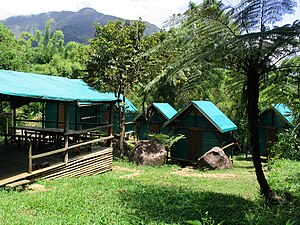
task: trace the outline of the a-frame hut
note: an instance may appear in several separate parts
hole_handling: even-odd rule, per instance
[[[110,170],[112,166],[112,141],[113,137],[112,132],[112,109],[117,99],[109,95],[97,91],[93,89],[80,79],[70,79],[61,77],[4,70],[0,70],[0,101],[9,103],[12,113],[12,118],[8,120],[13,122],[6,124],[5,135],[5,141],[0,143],[1,147],[0,170],[0,186],[24,179],[29,180],[33,180],[37,178],[52,178],[71,176],[79,176],[99,173]],[[110,110],[110,118],[107,124],[96,123],[92,125],[76,123],[76,114],[72,114],[72,109],[77,107],[80,102],[90,102],[94,104],[106,104]],[[42,107],[41,114],[41,118],[33,120],[25,120],[18,117],[19,108],[32,102],[38,102]],[[49,103],[60,107],[49,121],[45,116],[45,105]],[[47,124],[54,124],[54,127],[46,127]],[[101,132],[108,129],[108,133]],[[90,125],[85,127],[81,125]]]
[[[232,142],[232,132],[237,129],[237,126],[222,112],[210,101],[193,101],[181,110],[173,117],[165,123],[164,127],[172,128],[175,134],[185,134],[185,139],[180,140],[175,144],[171,150],[171,158],[184,161],[197,161],[202,155],[213,147],[217,146],[221,147]]]
[[[269,108],[263,111],[259,116],[259,137],[260,155],[263,156],[268,156],[271,145],[277,140],[277,133],[281,130],[282,130],[294,127],[293,122],[293,113],[291,109],[287,106],[284,104],[272,104]]]
[[[152,104],[148,106],[145,113],[142,113],[134,119],[134,120],[136,124],[136,128],[137,138],[140,140],[150,139],[149,134],[169,133],[169,128],[167,128],[163,127],[163,124],[175,115],[178,112],[168,103],[152,103]]]

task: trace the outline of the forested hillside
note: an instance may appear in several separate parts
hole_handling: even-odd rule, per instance
[[[22,32],[28,32],[32,34],[37,30],[44,30],[45,24],[49,19],[53,18],[54,20],[52,30],[62,30],[65,36],[65,42],[73,41],[86,44],[88,42],[88,38],[94,38],[94,23],[104,25],[108,23],[108,21],[120,19],[120,18],[114,16],[102,14],[91,8],[84,8],[76,12],[69,11],[55,12],[51,12],[32,15],[28,15],[16,16],[10,17],[2,21],[0,21],[16,35],[18,38]],[[152,24],[147,22],[145,34],[151,34],[159,31],[158,27]]]

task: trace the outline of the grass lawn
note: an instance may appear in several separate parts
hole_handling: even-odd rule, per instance
[[[138,167],[130,163],[119,161],[115,161],[113,171],[99,175],[80,178],[61,179],[52,181],[43,181],[37,182],[46,186],[46,191],[33,193],[29,191],[21,191],[23,192],[0,190],[0,224],[131,224],[184,224],[188,220],[197,220],[205,224],[268,224],[284,224],[288,221],[300,225],[300,210],[299,203],[300,195],[299,162],[288,162],[284,161],[273,165],[271,172],[267,172],[272,187],[282,192],[289,191],[295,196],[293,200],[276,206],[266,206],[260,194],[251,160],[247,161],[244,157],[234,158],[234,169],[219,171],[203,171],[183,169],[175,165],[167,165],[160,167]],[[293,163],[293,168],[288,171],[293,177],[287,176],[287,168]]]

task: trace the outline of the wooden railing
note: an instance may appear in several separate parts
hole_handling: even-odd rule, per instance
[[[28,173],[32,173],[32,169],[33,165],[32,160],[37,159],[56,154],[60,153],[64,153],[65,157],[66,155],[67,157],[64,158],[64,163],[68,162],[68,151],[72,149],[78,148],[96,143],[112,140],[114,137],[111,133],[109,136],[101,137],[87,141],[79,143],[74,144],[70,146],[67,144],[62,148],[39,154],[33,155],[32,152],[33,145],[32,144],[32,140],[29,140],[28,162]],[[86,134],[90,132],[106,128],[111,128],[113,124],[109,124],[109,125],[100,126],[88,129],[81,130],[71,131],[64,133],[64,138],[68,140],[69,136]],[[111,144],[110,142],[110,146],[111,148]]]

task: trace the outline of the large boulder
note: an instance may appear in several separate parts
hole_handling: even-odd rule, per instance
[[[220,169],[227,169],[232,168],[232,162],[224,152],[222,148],[217,147],[213,147],[213,148],[204,154],[203,156],[198,159],[199,163],[199,165],[201,168]]]
[[[152,140],[141,140],[136,143],[136,144],[131,154],[130,159],[133,162],[138,165],[144,165],[159,166],[164,164],[167,155],[167,151],[165,150],[164,146],[156,141]]]

